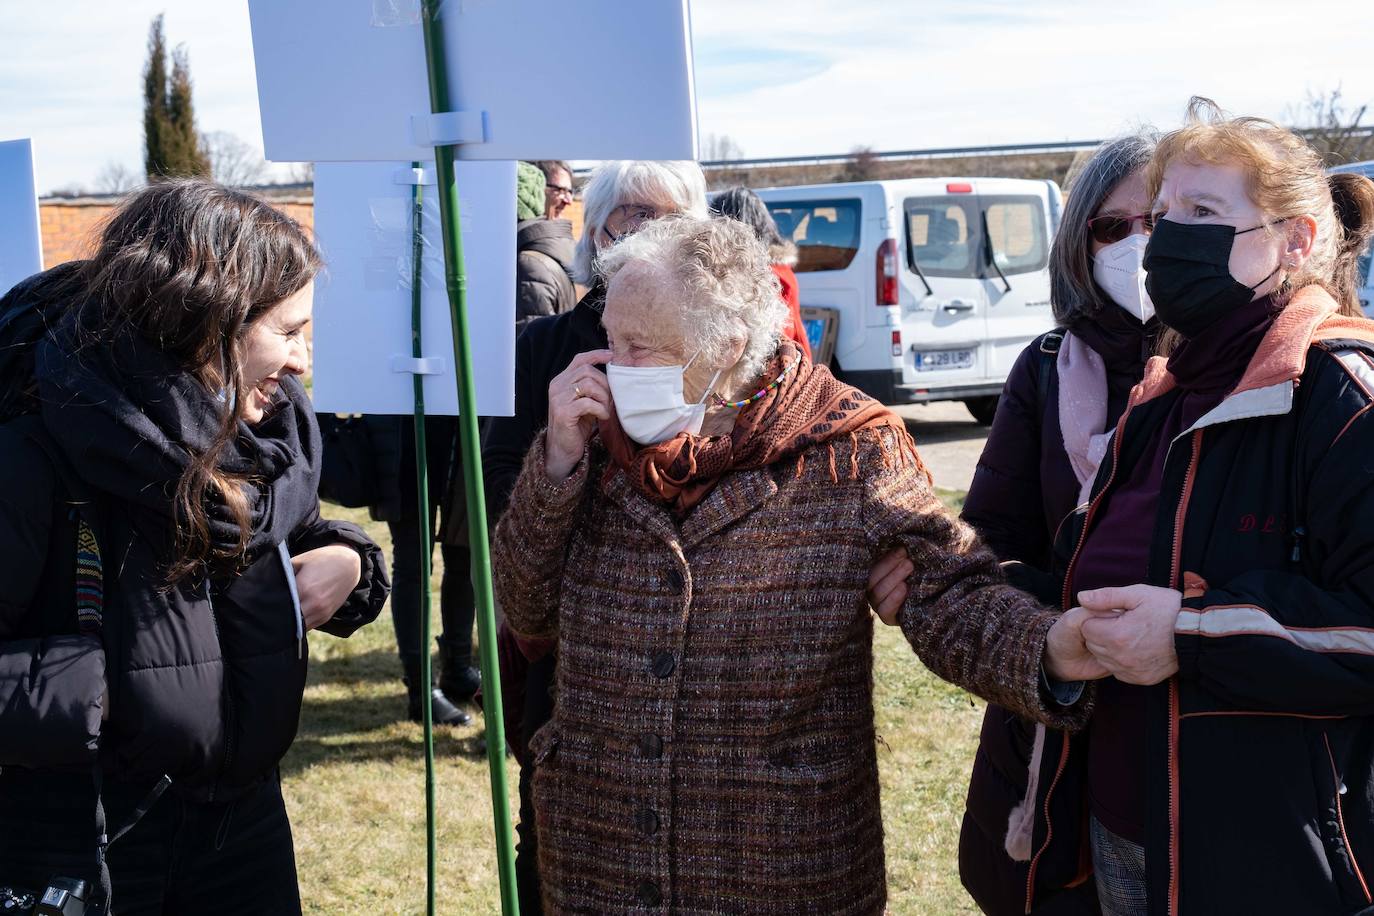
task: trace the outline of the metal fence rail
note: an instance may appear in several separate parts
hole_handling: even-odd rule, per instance
[[[845,162],[852,161],[859,155],[876,160],[900,160],[1013,155],[1055,152],[1070,152],[1091,149],[1100,144],[1100,139],[1030,143],[952,147],[883,151],[853,151],[845,153],[775,157],[761,157],[715,160],[701,160],[700,165],[707,170],[735,170]],[[1368,138],[1374,137],[1374,125],[1353,128],[1341,132],[1346,139]],[[1324,129],[1297,129],[1296,132],[1310,139],[1328,132]],[[593,170],[589,166],[575,169],[577,176],[585,176]]]

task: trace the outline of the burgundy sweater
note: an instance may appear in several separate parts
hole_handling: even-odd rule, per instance
[[[1170,358],[1167,367],[1178,382],[1176,400],[1141,457],[1104,501],[1073,568],[1072,593],[1095,588],[1127,586],[1145,582],[1154,526],[1138,524],[1139,519],[1157,518],[1159,491],[1170,443],[1225,398],[1240,380],[1276,313],[1266,296],[1228,314],[1198,336],[1181,344]],[[1143,842],[1145,814],[1144,786],[1145,710],[1149,687],[1127,685],[1109,677],[1102,683],[1089,731],[1088,789],[1092,812],[1109,831],[1138,843]]]

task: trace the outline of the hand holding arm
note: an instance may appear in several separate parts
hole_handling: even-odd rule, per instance
[[[869,603],[874,612],[884,624],[891,626],[899,625],[898,615],[908,595],[907,579],[914,573],[915,567],[905,549],[900,547],[892,550],[879,559],[870,572],[866,591]]]

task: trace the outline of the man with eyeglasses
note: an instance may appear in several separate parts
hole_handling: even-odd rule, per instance
[[[543,172],[545,179],[545,218],[550,219],[557,219],[573,200],[575,196],[571,167],[563,160],[546,160],[533,163]]]
[[[575,244],[570,220],[548,217],[550,197],[544,189],[549,180],[543,169],[529,162],[519,162],[517,176],[517,221],[516,301],[518,330],[537,317],[561,314],[572,309],[578,299],[572,277]]]

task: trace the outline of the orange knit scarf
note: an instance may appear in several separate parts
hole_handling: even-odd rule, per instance
[[[814,365],[792,342],[784,340],[763,374],[763,385],[777,377],[788,364],[799,363],[778,387],[759,400],[741,409],[731,433],[718,437],[696,436],[685,433],[658,445],[640,446],[623,433],[613,410],[610,420],[599,422],[599,433],[612,461],[607,476],[619,469],[625,472],[631,484],[651,499],[666,503],[680,519],[709,494],[726,473],[766,467],[791,456],[798,456],[798,476],[802,470],[802,453],[815,445],[829,443],[831,479],[838,480],[833,440],[848,436],[852,444],[850,478],[857,477],[858,441],[860,433],[876,434],[886,463],[892,461],[888,442],[895,443],[903,459],[922,465],[901,418],[859,390],[836,379],[826,367]]]

